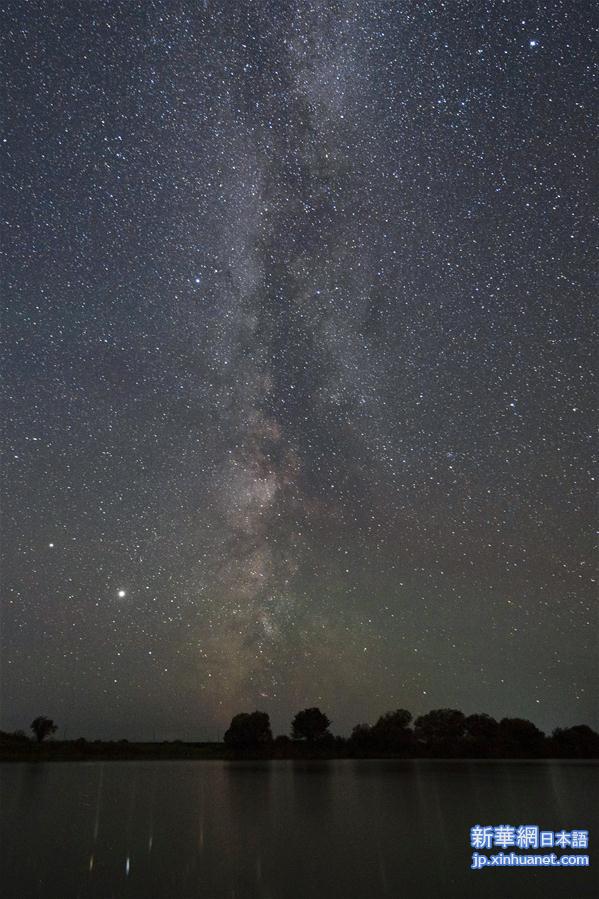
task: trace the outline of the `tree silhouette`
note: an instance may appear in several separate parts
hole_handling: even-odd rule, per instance
[[[358,754],[365,753],[372,749],[374,741],[372,734],[372,729],[370,725],[366,723],[355,725],[349,739],[349,743],[353,750],[357,751]]]
[[[296,714],[292,722],[292,735],[294,739],[304,739],[310,742],[321,739],[325,736],[329,736],[328,729],[331,723],[330,719],[316,707],[312,707],[301,711]]]
[[[416,738],[424,743],[427,748],[434,754],[447,754],[452,755],[458,751],[465,729],[465,715],[459,710],[445,708],[434,710],[417,718],[414,724]]]
[[[491,716],[486,713],[476,713],[468,716],[465,720],[465,727],[466,735],[474,739],[495,740],[498,728],[498,722]]]
[[[30,725],[38,742],[40,743],[48,736],[56,732],[58,728],[54,723],[53,720],[43,716],[38,716]]]
[[[493,717],[485,713],[476,713],[468,716],[465,721],[465,749],[469,755],[483,757],[496,752],[497,742],[499,730],[499,724]]]
[[[241,713],[234,716],[228,729],[224,735],[224,743],[230,748],[237,750],[250,750],[264,747],[272,743],[272,734],[268,713],[255,711],[251,713]]]
[[[413,743],[413,733],[409,726],[413,715],[405,709],[397,709],[386,713],[380,717],[371,730],[370,736],[377,747],[386,749],[390,751],[405,751]]]
[[[539,756],[543,754],[545,739],[544,734],[533,723],[526,719],[514,718],[503,718],[499,724],[499,734],[500,754],[513,757]]]
[[[599,758],[599,734],[586,725],[576,725],[569,728],[556,728],[552,735],[552,745],[557,756],[568,758]]]

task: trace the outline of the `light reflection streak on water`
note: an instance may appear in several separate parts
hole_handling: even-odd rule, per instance
[[[379,881],[381,885],[383,895],[388,895],[388,881],[385,862],[383,854],[379,845],[377,849]]]
[[[138,787],[139,769],[135,767],[134,776],[130,785],[130,790],[128,811],[127,820],[125,831],[127,843],[127,852],[130,852],[129,846],[131,839],[131,835],[134,831],[134,816],[137,803]],[[127,878],[129,876],[131,867],[130,856],[128,853],[125,863],[125,872]]]
[[[205,798],[204,779],[201,774],[201,771],[198,767],[197,780],[197,784],[198,790],[197,794],[198,798],[198,848],[200,855],[204,852],[205,833],[204,824],[205,820],[204,803]]]
[[[415,774],[415,778],[418,796],[418,811],[420,822],[425,822],[425,827],[434,828],[445,858],[447,860],[448,839],[446,823],[446,813],[451,810],[444,808],[439,789],[439,777],[435,762],[431,762],[428,766],[417,763],[410,768]]]
[[[553,803],[559,811],[559,820],[568,820],[568,816],[570,811],[564,795],[562,780],[562,770],[558,762],[549,762],[547,769],[547,780],[550,785],[551,789],[550,795]]]
[[[152,781],[151,800],[149,822],[148,853],[151,854],[154,840],[154,823],[155,815],[156,793],[156,769],[153,769],[152,774]]]
[[[96,801],[96,808],[94,824],[93,839],[95,845],[99,836],[100,816],[101,802],[102,798],[104,769],[104,763],[101,763],[99,773]]]

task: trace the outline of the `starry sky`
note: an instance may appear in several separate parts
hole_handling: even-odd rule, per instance
[[[26,727],[36,714],[51,715],[68,737],[215,738],[237,711],[268,710],[276,731],[287,731],[292,713],[308,705],[321,705],[340,734],[399,705],[417,714],[442,706],[531,718],[544,729],[584,722],[597,726],[597,592],[591,550],[594,523],[593,302],[597,281],[594,216],[597,19],[591,3],[575,0],[163,0],[15,0],[1,5],[7,111],[1,131],[3,310],[2,728]]]

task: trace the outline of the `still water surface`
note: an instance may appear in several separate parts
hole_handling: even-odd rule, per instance
[[[518,762],[344,761],[322,762],[242,762],[209,761],[1,764],[1,893],[4,899],[192,899],[382,899],[386,897],[466,897],[533,897],[573,899],[599,896],[598,765],[591,763]],[[470,871],[469,827],[475,824],[538,824],[544,829],[590,829],[590,869],[495,869]]]

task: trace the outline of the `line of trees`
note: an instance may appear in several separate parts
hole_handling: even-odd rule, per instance
[[[224,736],[225,750],[233,756],[255,756],[268,758],[321,757],[360,757],[527,758],[599,758],[599,734],[588,726],[582,724],[567,728],[557,728],[548,736],[527,719],[506,717],[498,720],[485,713],[466,715],[459,710],[449,708],[435,709],[414,719],[409,710],[399,709],[382,714],[374,724],[357,724],[348,739],[332,735],[330,718],[316,706],[300,710],[291,721],[290,734],[273,737],[269,716],[265,711],[235,714]],[[36,741],[40,744],[58,730],[52,718],[38,716],[30,725]],[[0,745],[17,747],[31,745],[31,741],[22,730],[10,734],[0,731]],[[87,746],[85,739],[81,738],[70,745]],[[217,754],[219,744],[210,744],[213,752]],[[199,746],[175,741],[173,745]],[[117,744],[121,747],[129,741],[122,740]]]
[[[505,717],[499,721],[485,713],[466,715],[458,709],[445,708],[433,710],[415,719],[408,710],[400,709],[383,714],[373,725],[357,724],[347,740],[333,735],[330,730],[331,721],[319,708],[313,707],[297,712],[291,723],[291,739],[285,735],[273,737],[268,713],[258,711],[235,715],[224,737],[225,746],[235,753],[256,753],[279,756],[314,754],[349,755],[353,757],[378,757],[382,756],[419,757],[521,758],[550,757],[586,758],[599,757],[599,734],[586,725],[555,729],[548,737],[528,719]]]

